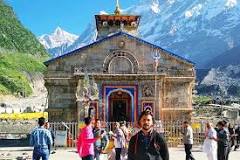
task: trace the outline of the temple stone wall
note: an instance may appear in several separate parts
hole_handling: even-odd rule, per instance
[[[45,79],[45,86],[47,87],[48,93],[48,103],[49,119],[50,121],[54,120],[55,121],[76,121],[76,115],[75,117],[76,107],[76,95],[75,97],[76,89],[76,83],[74,79]]]
[[[188,90],[188,85],[189,87],[190,83],[184,82],[167,82],[165,85],[165,89],[164,104],[163,108],[190,108],[189,104],[190,104],[189,100],[189,96],[191,96]]]
[[[51,71],[65,72],[71,75],[75,67],[81,68],[90,72],[104,72],[102,67],[107,56],[117,50],[124,51],[130,53],[134,57],[135,57],[138,63],[138,73],[145,73],[154,72],[154,61],[151,55],[154,51],[153,47],[128,38],[124,36],[119,36],[121,37],[116,37],[108,41],[104,41],[87,48],[80,51],[76,51],[75,50],[76,54],[59,59],[52,63],[48,66],[48,70]],[[175,75],[182,76],[193,75],[192,66],[185,64],[176,58],[169,56],[164,50],[159,51],[161,55],[161,60],[158,69],[158,73],[165,73],[171,76]],[[124,46],[122,47],[119,46],[120,42],[124,42]]]
[[[190,117],[192,106],[192,92],[195,76],[194,67],[193,65],[166,52],[147,43],[142,42],[125,35],[121,35],[110,38],[112,39],[102,41],[75,51],[69,55],[58,58],[47,64],[47,71],[45,75],[45,85],[48,91],[48,108],[50,121],[77,121],[77,112],[76,92],[79,79],[84,79],[83,73],[86,72],[93,77],[98,85],[99,90],[98,115],[103,117],[102,110],[102,84],[125,85],[137,85],[138,96],[137,107],[141,110],[148,105],[152,105],[156,120],[157,119],[166,119],[176,117],[174,118],[186,117]],[[161,57],[157,71],[154,67],[154,60],[151,54],[156,51],[160,52]],[[124,76],[114,77],[115,73],[122,71],[121,68],[130,74],[134,74],[134,76]],[[126,63],[119,63],[123,60],[122,57],[127,58]],[[79,73],[75,73],[77,68]],[[111,63],[113,66],[108,67]],[[128,59],[130,63],[128,67]],[[149,73],[149,76],[144,75]]]

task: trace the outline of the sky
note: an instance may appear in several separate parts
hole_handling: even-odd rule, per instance
[[[37,36],[45,34],[49,34],[53,32],[58,26],[68,32],[78,35],[80,35],[85,28],[90,23],[94,20],[94,15],[99,13],[101,11],[105,11],[109,13],[113,13],[115,9],[116,4],[116,0],[3,0],[12,7],[18,18],[24,26]],[[127,8],[137,3],[140,0],[119,0],[120,6],[123,9]]]

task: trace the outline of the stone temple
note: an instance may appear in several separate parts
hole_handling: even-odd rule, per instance
[[[142,39],[138,35],[138,28],[140,20],[140,16],[122,14],[117,4],[114,14],[106,15],[95,15],[97,34],[97,38],[95,42],[55,58],[46,61],[47,71],[45,74],[45,85],[48,91],[48,103],[49,121],[54,121],[79,122],[86,116],[90,115],[106,122],[125,121],[132,122],[136,122],[141,111],[147,109],[152,110],[156,120],[177,120],[190,119],[192,110],[192,92],[195,82],[195,73],[194,64],[190,61],[174,54],[156,45],[150,43]]]

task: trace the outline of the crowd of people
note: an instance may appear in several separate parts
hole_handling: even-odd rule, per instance
[[[90,117],[84,118],[85,127],[80,130],[77,141],[77,151],[82,160],[103,160],[107,159],[102,157],[105,153],[109,143],[109,139],[114,139],[114,148],[107,158],[109,160],[169,160],[169,153],[167,144],[162,134],[154,130],[154,118],[151,111],[145,110],[140,114],[138,121],[139,129],[135,134],[131,134],[123,121],[122,123],[116,122],[114,124],[114,130],[108,132],[101,126],[102,122],[98,119],[95,120]],[[203,150],[206,154],[208,160],[228,160],[229,154],[232,149],[236,151],[239,147],[240,141],[240,125],[236,126],[235,128],[230,124],[225,121],[219,121],[215,129],[211,123],[206,123],[206,128],[205,139],[203,145]],[[33,155],[33,160],[39,160],[42,156],[42,160],[48,160],[54,141],[54,134],[49,127],[49,123],[43,118],[39,118],[38,122],[39,126],[32,131],[30,138],[30,144],[34,146]],[[192,148],[194,140],[193,130],[188,121],[184,121],[182,128],[183,140],[186,156],[186,160],[195,160],[195,159],[192,153]]]
[[[98,160],[105,149],[109,141],[107,135],[114,139],[114,148],[113,153],[107,158],[113,160],[126,160],[124,159],[133,160],[169,160],[169,154],[167,144],[162,135],[153,129],[154,123],[154,119],[152,113],[149,111],[143,111],[139,117],[138,124],[141,129],[134,135],[130,138],[127,128],[125,123],[121,123],[116,122],[114,126],[115,128],[114,132],[111,131],[107,134],[105,130],[101,128],[101,124],[100,120],[95,120],[95,125],[93,128],[93,120],[89,117],[85,118],[84,122],[86,126],[82,128],[80,133],[78,137],[77,146],[77,151],[82,160],[94,160],[94,159]]]
[[[233,127],[230,123],[228,123],[224,120],[218,122],[216,128],[213,128],[213,126],[211,123],[207,123],[206,126],[207,129],[205,135],[205,140],[203,146],[203,151],[207,154],[208,160],[228,160],[229,158],[229,154],[232,149],[236,150],[239,148],[240,140],[240,125],[239,125],[234,128]]]

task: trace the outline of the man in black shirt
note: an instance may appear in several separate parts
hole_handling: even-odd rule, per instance
[[[139,118],[138,122],[141,128],[141,130],[135,135],[130,139],[128,151],[128,160],[169,160],[169,154],[167,145],[163,137],[157,132],[153,129],[153,122],[154,122],[152,113],[148,110],[142,112]]]
[[[228,142],[228,134],[224,127],[225,126],[224,122],[220,121],[217,125],[218,125],[218,130],[219,128],[217,136],[219,137],[217,138],[218,144],[218,160],[227,160],[229,146],[227,145],[229,145]]]

